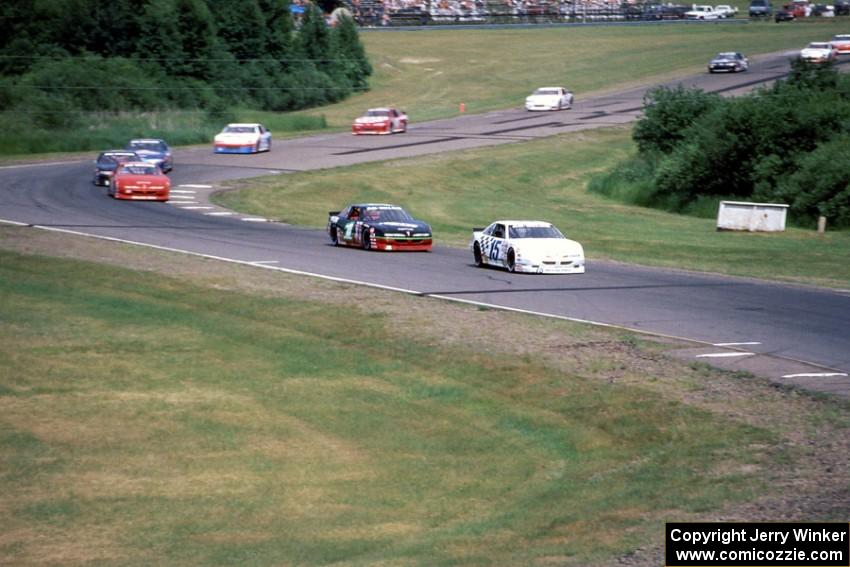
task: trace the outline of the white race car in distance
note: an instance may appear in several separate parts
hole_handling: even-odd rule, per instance
[[[572,107],[574,96],[572,92],[563,87],[545,87],[536,89],[525,101],[525,107],[527,111],[548,110],[556,110],[569,109]]]
[[[804,60],[811,63],[822,63],[834,61],[837,57],[837,52],[834,46],[829,42],[811,42],[800,53],[800,57]]]
[[[214,153],[257,153],[261,151],[271,151],[271,132],[261,124],[255,123],[234,123],[226,126],[214,139]]]
[[[500,220],[494,222],[485,228],[474,228],[472,240],[470,244],[476,266],[492,265],[506,268],[509,272],[520,272],[554,274],[573,274],[585,272],[585,258],[582,245],[575,241],[567,239],[558,229],[548,222],[523,220]]]

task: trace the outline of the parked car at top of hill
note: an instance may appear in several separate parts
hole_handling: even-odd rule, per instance
[[[119,164],[128,161],[141,161],[141,157],[133,151],[123,150],[108,150],[100,153],[95,162],[95,170],[93,179],[93,183],[98,186],[109,186],[115,171]]]
[[[782,22],[793,21],[795,20],[795,16],[791,10],[786,10],[785,8],[781,8],[777,10],[774,16],[774,19],[776,23]]]
[[[715,12],[722,18],[734,18],[738,11],[736,7],[729,5],[718,5],[714,7]]]
[[[709,73],[722,72],[736,72],[748,70],[748,59],[742,54],[738,52],[721,52],[714,57],[708,64],[708,69]]]
[[[585,272],[585,259],[583,247],[580,243],[566,238],[558,229],[548,222],[528,220],[497,220],[485,228],[474,228],[470,246],[476,266],[481,267],[488,265],[503,267],[512,272],[516,272],[564,274]]]
[[[572,108],[574,97],[572,92],[564,87],[543,87],[537,89],[525,99],[525,109],[529,111],[546,110],[559,110]]]
[[[830,42],[833,46],[838,54],[843,54],[850,53],[850,34],[840,34],[834,36]]]
[[[689,6],[666,4],[649,4],[640,9],[641,19],[648,20],[677,20],[685,18],[685,13],[692,8]],[[632,6],[631,10],[638,10],[637,6]]]
[[[383,108],[374,108],[370,109],[363,115],[355,119],[352,125],[352,134],[356,135],[365,134],[382,134],[405,133],[407,129],[408,117],[404,112],[391,107],[385,107]]]
[[[807,47],[800,51],[800,56],[802,59],[811,63],[823,63],[833,61],[837,58],[837,51],[830,42],[810,42]]]
[[[751,0],[748,11],[750,17],[769,17],[773,14],[772,6],[769,0]]]
[[[157,165],[165,173],[170,172],[173,168],[173,160],[172,153],[166,142],[160,139],[133,139],[128,142],[125,149],[136,152],[144,161]]]
[[[118,165],[109,188],[108,193],[116,199],[129,200],[148,200],[165,201],[169,200],[170,180],[157,165],[142,161],[136,162],[125,162]]]
[[[432,246],[432,229],[427,223],[415,219],[400,206],[388,204],[367,203],[350,205],[341,211],[329,211],[327,230],[332,243],[336,246],[349,246],[360,247],[366,250],[407,251],[430,251]]]
[[[214,139],[214,153],[257,153],[263,151],[271,151],[271,132],[260,123],[233,123],[226,126]]]
[[[714,9],[711,5],[694,5],[693,8],[685,13],[685,18],[689,20],[715,20],[721,17]]]
[[[783,5],[783,10],[791,13],[795,19],[798,18],[804,18],[808,16],[811,10],[811,8],[808,2],[790,2],[790,3]]]

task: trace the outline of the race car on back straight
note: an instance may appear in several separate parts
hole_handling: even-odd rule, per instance
[[[332,243],[336,246],[357,246],[365,250],[408,251],[430,251],[432,246],[432,229],[427,223],[415,219],[401,207],[389,204],[353,204],[340,211],[330,211],[327,228]]]
[[[576,274],[585,272],[585,258],[582,245],[575,241],[567,239],[558,229],[548,222],[524,220],[501,220],[491,223],[487,228],[474,228],[471,244],[475,266],[482,267],[488,265],[503,267],[512,272],[522,272],[548,274]]]
[[[374,108],[370,109],[362,116],[356,118],[352,125],[352,133],[355,135],[368,134],[381,134],[404,133],[407,131],[408,118],[404,112],[391,107],[385,108]]]
[[[214,153],[232,153],[245,154],[271,150],[272,137],[271,132],[261,124],[257,123],[244,124],[240,123],[229,124],[218,134],[214,138]]]

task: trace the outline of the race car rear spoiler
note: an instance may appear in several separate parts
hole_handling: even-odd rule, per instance
[[[472,232],[479,232],[483,231],[486,227],[474,227],[473,229],[472,227]]]
[[[333,216],[338,215],[340,211],[329,211],[328,214],[329,216]]]

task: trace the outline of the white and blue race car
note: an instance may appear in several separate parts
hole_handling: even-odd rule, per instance
[[[583,247],[580,243],[566,238],[558,229],[548,222],[524,220],[500,220],[494,222],[485,228],[474,228],[472,240],[470,244],[475,264],[480,267],[491,265],[505,268],[511,272],[519,272],[553,274],[576,274],[585,272],[585,259]]]
[[[214,153],[257,153],[263,151],[271,151],[271,132],[262,125],[257,123],[245,124],[236,123],[227,125],[214,139]]]

